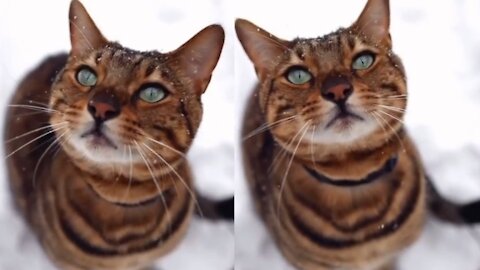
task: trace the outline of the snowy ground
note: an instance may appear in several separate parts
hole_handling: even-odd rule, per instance
[[[209,23],[221,23],[228,34],[222,56],[203,100],[205,109],[202,125],[189,157],[193,165],[199,191],[219,198],[233,192],[233,175],[235,175],[236,211],[235,238],[235,255],[233,227],[227,224],[194,220],[187,238],[175,252],[159,261],[161,270],[230,270],[235,259],[235,270],[282,270],[290,269],[281,257],[251,209],[239,161],[238,148],[238,127],[245,99],[256,81],[253,69],[237,40],[233,28],[234,17],[249,19],[280,37],[288,39],[297,36],[312,37],[324,34],[354,21],[361,10],[365,1],[345,0],[326,1],[314,0],[277,1],[241,0],[176,0],[99,1],[83,0],[84,4],[100,28],[107,37],[135,49],[168,51],[176,48]],[[406,122],[423,155],[426,166],[435,179],[441,192],[460,201],[467,201],[480,196],[480,127],[477,123],[480,112],[480,63],[480,0],[391,0],[392,16],[391,20],[394,49],[403,59],[409,78],[410,100]],[[69,0],[46,1],[12,0],[0,0],[0,88],[2,92],[0,105],[3,109],[20,77],[47,54],[69,49],[67,16]],[[480,266],[480,244],[475,241],[473,235],[480,235],[480,229],[473,230],[459,229],[432,220],[419,242],[402,256],[400,262],[402,270],[434,269],[439,270],[478,270]],[[48,270],[53,269],[32,236],[22,222],[11,210],[3,174],[0,174],[0,270]]]

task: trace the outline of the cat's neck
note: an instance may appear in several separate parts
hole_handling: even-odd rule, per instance
[[[75,177],[75,181],[82,181],[86,184],[78,185],[89,189],[101,198],[106,201],[117,204],[136,205],[144,203],[156,199],[164,194],[176,189],[180,187],[189,189],[191,184],[189,181],[188,171],[183,169],[185,163],[175,164],[175,167],[167,168],[159,168],[153,172],[151,168],[142,168],[142,166],[126,166],[115,168],[111,167],[107,168],[101,168],[92,166],[88,167],[83,163],[79,164],[70,158],[63,152],[60,157],[55,160],[55,167],[64,169],[70,167],[74,170],[76,175],[80,175],[83,177]],[[148,171],[149,177],[145,178],[144,169]],[[171,171],[175,169],[176,173]]]
[[[405,134],[402,129],[388,140],[373,141],[378,143],[363,144],[356,147],[347,147],[343,148],[337,147],[319,147],[313,150],[313,155],[311,150],[306,153],[301,152],[295,155],[295,160],[302,165],[315,171],[326,177],[336,179],[363,179],[370,174],[380,171],[399,156],[400,152],[405,150],[404,145]]]

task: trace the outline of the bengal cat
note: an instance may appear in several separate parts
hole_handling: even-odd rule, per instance
[[[10,103],[5,129],[8,175],[16,204],[52,260],[61,269],[140,269],[151,265],[154,260],[172,250],[184,236],[197,202],[193,189],[191,172],[185,156],[198,129],[202,116],[201,96],[205,91],[220,55],[224,40],[224,31],[220,25],[209,25],[175,51],[167,53],[135,51],[106,40],[80,2],[72,0],[69,13],[71,46],[70,53],[50,57],[28,74],[18,87]]]
[[[421,232],[428,205],[443,218],[455,222],[479,222],[480,208],[477,202],[461,208],[439,196],[427,180],[420,157],[402,122],[407,103],[407,89],[405,71],[400,58],[392,52],[392,43],[389,31],[389,0],[369,0],[357,21],[347,28],[343,28],[322,37],[309,39],[299,38],[289,41],[278,38],[246,20],[238,19],[235,26],[239,40],[255,67],[259,82],[248,103],[243,125],[243,157],[246,175],[259,212],[279,248],[288,261],[299,269],[311,270],[330,269],[393,269],[396,255],[415,241]]]

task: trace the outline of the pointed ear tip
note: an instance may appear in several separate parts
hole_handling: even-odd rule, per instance
[[[237,18],[235,21],[235,28],[237,31],[237,32],[242,29],[248,27],[254,27],[255,25],[249,21],[241,18]]]
[[[235,21],[235,26],[244,24],[248,22],[248,21],[242,18],[237,18]]]
[[[79,7],[82,7],[83,6],[80,1],[76,0],[72,0],[70,3],[70,11],[71,11]]]
[[[80,1],[76,0],[72,0],[70,4],[69,12],[69,16],[71,20],[72,18],[72,17],[77,15],[77,14],[82,11],[79,10],[83,10],[86,11],[85,7],[83,5]]]
[[[225,38],[225,32],[223,27],[219,24],[213,24],[206,27],[202,30],[199,32],[206,33],[210,33],[208,34],[218,40],[222,40],[222,43]]]

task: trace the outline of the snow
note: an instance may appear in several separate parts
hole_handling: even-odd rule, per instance
[[[227,196],[235,190],[236,198],[235,210],[236,218],[235,226],[195,219],[185,239],[173,253],[159,260],[158,268],[164,270],[230,270],[235,260],[235,270],[291,269],[281,256],[253,211],[241,169],[238,141],[239,126],[246,98],[254,86],[256,79],[253,68],[236,38],[233,26],[234,18],[246,18],[278,36],[287,39],[298,36],[313,37],[328,33],[340,26],[347,26],[356,19],[366,1],[344,0],[327,1],[311,0],[279,1],[237,0],[181,0],[175,1],[155,0],[120,1],[110,0],[82,0],[88,11],[106,37],[135,49],[169,51],[175,49],[208,24],[219,23],[225,27],[226,43],[209,87],[203,97],[205,113],[199,132],[189,155],[199,191],[215,198]],[[480,196],[480,127],[477,123],[480,112],[480,15],[480,0],[391,0],[391,29],[395,51],[403,60],[408,74],[410,97],[406,124],[421,152],[427,169],[434,177],[440,192],[457,201],[468,201]],[[3,109],[19,79],[38,62],[49,54],[69,50],[68,27],[68,0],[42,1],[14,0],[0,0],[0,86],[3,94],[0,99],[0,105]],[[480,243],[474,239],[480,235],[480,228],[470,229],[456,227],[431,220],[420,240],[399,259],[400,269],[477,270],[480,266]],[[45,270],[54,269],[32,235],[11,208],[5,177],[1,174],[0,183],[0,270]],[[2,161],[0,170],[5,171]]]

